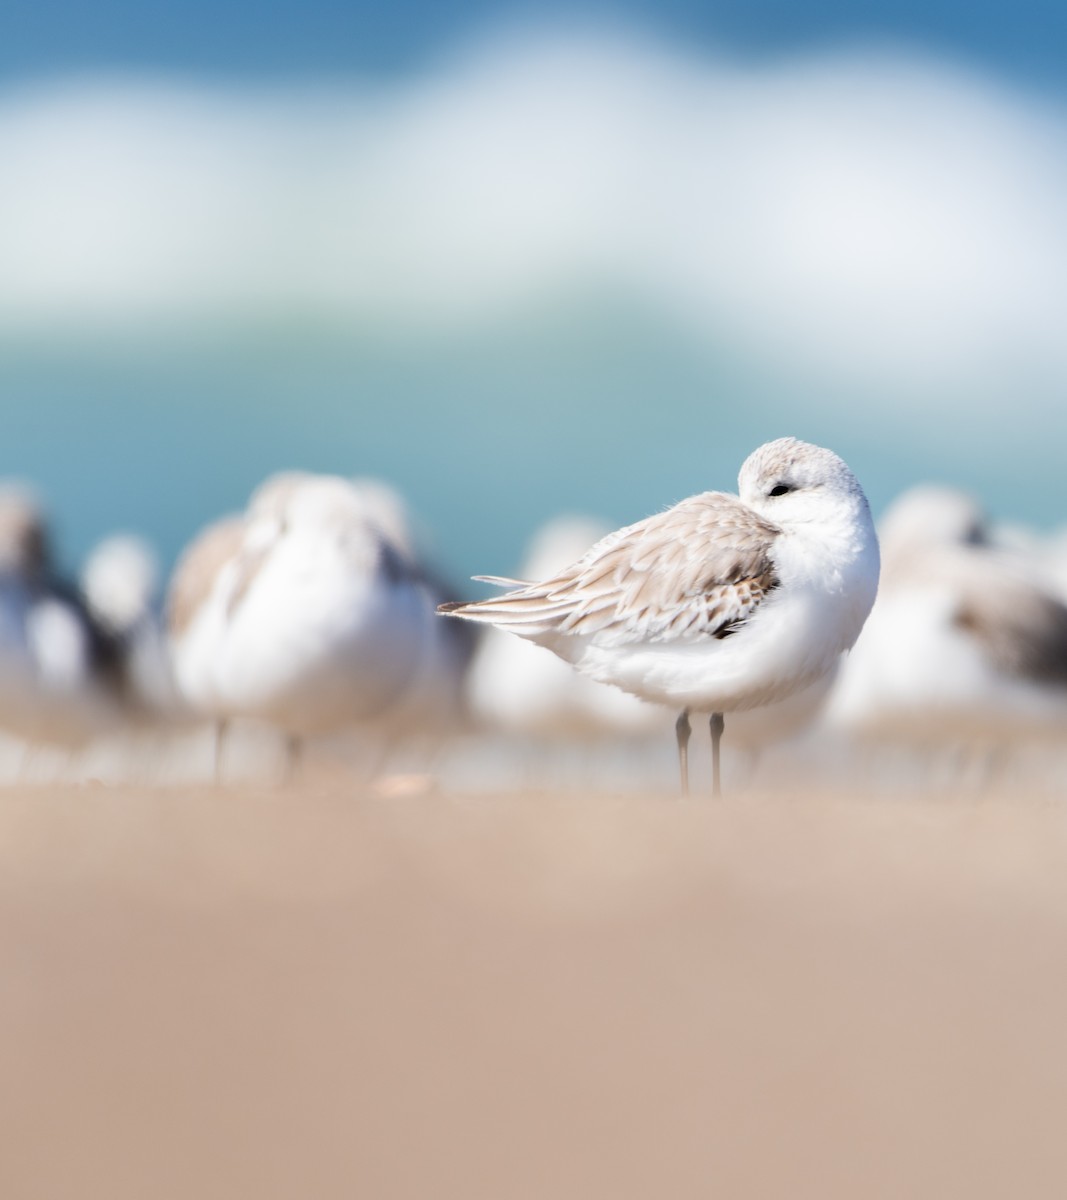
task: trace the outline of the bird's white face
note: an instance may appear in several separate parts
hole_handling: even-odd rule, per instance
[[[761,446],[744,462],[739,477],[739,494],[743,502],[778,525],[816,522],[866,510],[866,500],[858,481],[843,461],[831,451],[787,437]]]
[[[370,525],[365,504],[350,483],[338,477],[289,472],[271,478],[254,493],[248,509],[248,529],[245,539],[246,546],[261,549],[290,532],[323,533]]]
[[[952,545],[983,545],[989,541],[984,515],[976,501],[966,493],[945,487],[927,485],[912,488],[894,501],[880,522],[880,539],[888,551],[895,553],[913,549],[942,547]]]
[[[347,481],[336,477],[323,476],[310,479],[294,492],[286,508],[286,523],[290,529],[302,532],[348,534],[354,530],[371,531],[373,526],[361,497]]]
[[[285,512],[293,497],[313,477],[307,473],[295,471],[285,471],[272,476],[257,488],[250,499],[247,511],[249,518],[271,517],[280,522],[284,521]]]
[[[84,594],[94,615],[113,631],[119,632],[128,630],[149,613],[158,587],[158,567],[152,548],[133,535],[116,535],[102,543],[95,549],[83,573],[82,584]]]

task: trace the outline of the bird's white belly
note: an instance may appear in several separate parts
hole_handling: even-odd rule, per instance
[[[773,594],[744,626],[726,638],[704,637],[673,642],[599,647],[593,640],[582,647],[572,661],[579,670],[603,682],[607,682],[650,701],[705,712],[741,711],[780,701],[809,686],[833,668],[841,652],[851,646],[859,627],[842,595],[829,595],[817,588],[800,586]]]
[[[293,732],[319,732],[381,714],[396,702],[413,676],[422,650],[423,623],[416,594],[412,588],[386,586],[381,580],[363,578],[340,569],[326,577],[286,571],[284,563],[266,567],[237,610],[228,631],[218,671],[219,691],[231,711],[275,720]]]
[[[169,648],[169,665],[182,700],[195,711],[214,716],[222,716],[216,682],[216,673],[225,630],[224,610],[216,597],[211,596],[203,603],[186,630],[172,639]]]

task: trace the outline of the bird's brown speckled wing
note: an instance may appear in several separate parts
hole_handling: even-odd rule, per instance
[[[748,618],[777,583],[771,550],[780,531],[733,495],[711,491],[685,500],[671,509],[608,535],[573,565],[549,579],[486,601],[442,606],[442,612],[492,624],[524,636],[536,638],[549,634],[597,636],[617,642],[659,641],[727,636]]]

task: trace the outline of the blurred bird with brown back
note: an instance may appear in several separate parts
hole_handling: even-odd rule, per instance
[[[385,532],[380,493],[373,504],[363,488],[339,476],[284,471],[256,489],[243,516],[215,525],[196,541],[181,561],[172,583],[169,628],[178,687],[194,707],[222,724],[232,717],[272,723],[286,737],[290,778],[295,774],[305,739],[364,724],[392,737],[415,723],[423,711],[416,699],[453,695],[440,680],[447,664],[437,640],[433,601],[421,567]]]
[[[869,622],[835,689],[828,712],[829,724],[855,735],[924,748],[941,746],[1002,748],[1019,741],[1062,738],[1067,722],[1067,606],[1054,590],[1041,562],[993,543],[985,515],[973,496],[945,485],[919,485],[895,499],[879,525],[884,564],[880,594]]]

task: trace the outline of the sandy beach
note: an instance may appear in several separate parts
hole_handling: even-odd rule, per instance
[[[1067,804],[1035,795],[916,801],[837,795],[678,801],[668,796],[552,795],[374,797],[331,783],[294,790],[11,789],[0,794],[1,1193],[10,1200],[256,1197],[729,1197],[1054,1197],[1067,1190],[1067,1031]]]

